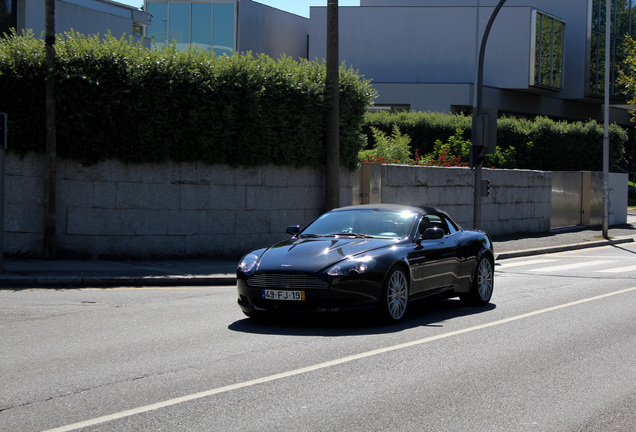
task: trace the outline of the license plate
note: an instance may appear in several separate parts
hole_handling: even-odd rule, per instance
[[[272,290],[262,289],[262,298],[264,299],[286,301],[305,301],[305,291],[296,291],[276,290]]]

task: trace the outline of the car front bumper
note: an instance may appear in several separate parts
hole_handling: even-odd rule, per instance
[[[330,283],[324,288],[306,288],[276,286],[267,289],[279,292],[291,291],[302,292],[302,300],[278,300],[265,298],[264,288],[250,286],[246,279],[237,278],[238,304],[244,313],[248,314],[259,311],[274,312],[333,312],[370,307],[377,304],[381,290],[381,282],[371,279],[360,279],[338,280],[334,283]]]

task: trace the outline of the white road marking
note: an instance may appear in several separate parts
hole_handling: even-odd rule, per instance
[[[628,266],[615,268],[602,270],[597,271],[597,272],[604,273],[622,273],[627,272],[636,271],[636,265],[632,265],[634,266]]]
[[[159,402],[152,404],[99,417],[51,429],[43,432],[66,432],[92,426],[180,404],[235,390],[253,386],[320,370],[390,352],[408,348],[480,330],[505,324],[546,313],[618,295],[636,291],[636,287],[630,288],[547,308],[476,326],[466,328],[391,346],[344,357],[321,363],[297,369],[221,387]]]
[[[131,286],[109,287],[95,287],[77,288],[78,291],[131,291],[154,290],[176,290],[180,291],[185,290],[202,290],[224,288],[230,288],[235,290],[237,286],[229,285],[194,285],[192,286]]]
[[[533,260],[529,260],[510,262],[499,263],[497,264],[505,269],[512,267],[514,267],[532,265],[548,263],[557,261],[559,260],[549,259],[531,259]]]
[[[597,265],[601,265],[603,264],[610,263],[613,261],[601,260],[593,261],[580,262],[562,265],[556,266],[547,267],[543,267],[538,269],[533,269],[530,271],[543,272],[553,272],[578,268],[585,267],[589,267]]]

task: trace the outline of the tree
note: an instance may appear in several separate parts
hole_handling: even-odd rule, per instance
[[[340,128],[339,101],[339,61],[338,0],[329,0],[327,7],[327,40],[326,79],[330,97],[330,108],[327,121],[326,144],[325,189],[325,210],[328,211],[340,206],[340,154],[339,149],[340,145],[339,126]]]
[[[636,70],[636,41],[629,36],[627,36],[623,43],[623,51],[625,55],[624,66],[619,72],[617,81],[622,91],[626,96],[629,104],[634,105],[636,104],[636,75],[631,72]],[[636,122],[636,107],[630,111],[632,122]]]

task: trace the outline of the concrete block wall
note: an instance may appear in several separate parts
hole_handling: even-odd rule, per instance
[[[19,254],[34,255],[33,251],[42,251],[44,211],[44,179],[45,169],[44,158],[28,156],[23,159],[10,154],[5,157],[5,177],[4,192],[5,196],[4,235],[4,253],[9,254]]]
[[[299,169],[271,166],[243,169],[214,165],[169,163],[154,165],[128,165],[113,160],[86,167],[76,162],[57,160],[56,239],[57,250],[62,256],[100,258],[118,257],[143,258],[160,257],[213,256],[236,258],[251,249],[286,238],[286,225],[308,223],[322,212],[324,205],[324,174],[322,169]],[[9,255],[41,256],[43,244],[44,164],[42,155],[30,154],[23,158],[7,154],[6,163],[5,253]],[[351,204],[352,174],[342,171],[342,205]]]
[[[519,170],[495,170],[485,169],[482,177],[490,181],[490,195],[482,199],[482,206],[483,226],[485,231],[498,235],[522,233],[535,233],[548,232],[550,228],[552,173],[543,171]]]
[[[249,250],[286,238],[285,227],[294,224],[304,225],[320,215],[324,206],[324,169],[267,166],[245,169],[219,165],[169,163],[150,165],[129,165],[109,160],[86,168],[77,162],[57,160],[56,244],[61,257],[131,258],[214,256],[236,259]],[[482,228],[493,235],[546,232],[550,229],[552,172],[484,169],[483,178],[491,181],[490,196],[482,199]],[[472,227],[473,209],[473,171],[466,168],[452,168],[381,165],[381,201],[385,203],[426,204],[446,211],[465,228]],[[44,159],[42,155],[30,154],[23,158],[11,154],[6,157],[5,180],[5,227],[4,248],[7,255],[41,256],[43,247],[44,193]],[[351,205],[354,200],[354,174],[342,170],[341,175],[341,205]]]
[[[482,178],[490,181],[490,195],[482,199],[482,229],[493,235],[546,232],[550,230],[550,217],[552,177],[550,172],[523,170],[507,170],[483,169]],[[382,192],[381,199],[383,203],[418,205],[422,204],[438,208],[447,212],[464,228],[471,228],[473,224],[473,208],[474,172],[467,168],[454,168],[382,165]]]

